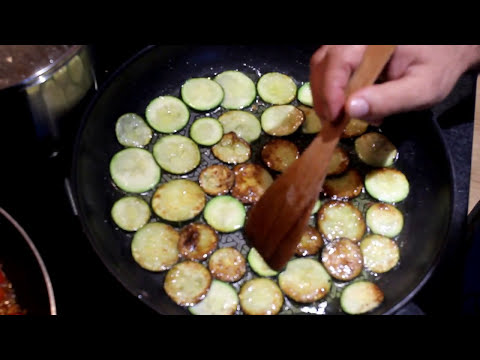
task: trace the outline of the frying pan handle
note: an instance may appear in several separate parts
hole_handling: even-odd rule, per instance
[[[78,212],[73,195],[71,188],[70,181],[67,177],[66,179],[65,177],[64,182],[65,191],[71,207],[72,209],[72,213],[76,216],[78,217]]]

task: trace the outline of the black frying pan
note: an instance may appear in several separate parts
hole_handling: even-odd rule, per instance
[[[114,153],[122,149],[115,137],[115,122],[120,115],[127,112],[136,112],[143,115],[150,100],[158,96],[167,94],[179,96],[180,87],[188,78],[213,75],[225,70],[238,69],[246,72],[255,79],[265,72],[276,71],[288,74],[299,82],[309,81],[309,59],[317,46],[166,46],[146,48],[120,68],[101,89],[90,105],[83,119],[76,143],[72,168],[73,192],[82,226],[95,250],[111,273],[134,295],[161,314],[184,314],[189,313],[172,302],[163,291],[164,273],[152,273],[141,268],[133,260],[130,251],[132,235],[117,229],[110,218],[110,210],[113,202],[123,194],[113,187],[109,174],[109,162]],[[401,245],[401,263],[396,269],[375,279],[385,294],[385,302],[372,313],[377,314],[392,314],[410,300],[428,279],[439,260],[447,241],[454,200],[452,168],[448,153],[437,125],[428,111],[400,115],[385,121],[381,129],[399,149],[400,156],[396,166],[406,174],[411,184],[411,190],[407,199],[398,205],[405,215],[405,226],[398,241]],[[245,254],[248,248],[240,240],[242,233],[222,236],[220,246],[235,246]],[[332,298],[324,312],[330,314],[339,313],[338,298]],[[188,178],[197,179],[198,171],[194,171]],[[168,180],[170,176],[163,171],[162,181]],[[147,200],[151,194],[146,194]]]

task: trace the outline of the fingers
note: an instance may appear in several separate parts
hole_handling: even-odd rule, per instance
[[[356,68],[360,62],[365,48],[363,45],[357,46],[333,46],[325,45],[316,52],[312,57],[310,65],[310,80],[314,105],[315,110],[319,116],[329,121],[333,121],[338,117],[344,106],[345,102],[345,89],[354,68]]]
[[[348,114],[352,117],[363,119],[373,124],[378,125],[380,120],[392,114],[397,113],[422,109],[427,108],[439,101],[448,94],[450,87],[436,88],[432,82],[428,81],[421,76],[411,73],[395,80],[388,81],[384,83],[370,86],[360,90],[351,95],[346,101],[345,108]]]

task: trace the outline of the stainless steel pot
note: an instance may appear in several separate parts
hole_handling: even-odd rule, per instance
[[[28,118],[33,124],[35,134],[39,139],[50,138],[58,140],[61,135],[61,121],[85,96],[90,89],[96,85],[95,75],[91,52],[88,45],[73,45],[59,57],[24,80],[0,91],[0,102],[9,109],[9,116],[13,117],[12,121],[24,121]]]

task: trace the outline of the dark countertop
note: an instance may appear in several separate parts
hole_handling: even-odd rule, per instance
[[[32,138],[25,141],[12,152],[15,156],[7,153],[5,169],[15,168],[15,171],[4,171],[0,196],[0,205],[10,212],[25,229],[35,243],[43,258],[49,271],[55,292],[58,315],[77,315],[95,313],[116,315],[121,314],[150,315],[156,313],[133,296],[108,272],[83,233],[79,221],[73,214],[65,189],[65,178],[70,175],[71,155],[75,131],[85,107],[94,94],[93,90],[70,116],[70,134],[58,148],[59,152],[54,156],[48,156],[52,151]],[[455,215],[451,225],[454,235],[447,248],[442,261],[428,282],[412,300],[427,314],[443,313],[447,311],[458,313],[462,307],[454,303],[447,310],[438,297],[445,295],[444,282],[462,284],[458,280],[463,271],[463,261],[466,251],[465,236],[473,126],[475,74],[466,74],[461,79],[449,97],[443,102],[432,109],[433,115],[438,122],[451,154],[455,176],[456,194]],[[91,47],[95,56],[97,76],[99,86],[124,62],[144,46],[134,45],[110,47],[95,45]],[[407,309],[405,313],[413,312]]]

